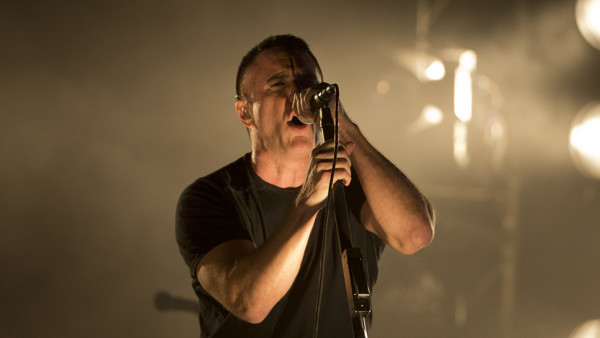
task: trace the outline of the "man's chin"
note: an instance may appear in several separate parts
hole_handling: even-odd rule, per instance
[[[299,154],[305,152],[309,153],[310,154],[315,146],[315,141],[311,138],[301,137],[297,137],[292,140],[292,141],[289,148],[293,153],[297,153]]]

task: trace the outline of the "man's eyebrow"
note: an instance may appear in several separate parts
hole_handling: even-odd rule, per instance
[[[284,80],[287,78],[287,74],[283,72],[281,72],[274,75],[269,78],[268,78],[266,82],[271,83],[269,82],[274,82],[280,80]]]

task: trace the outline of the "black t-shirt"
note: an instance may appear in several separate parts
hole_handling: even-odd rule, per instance
[[[320,255],[323,237],[324,211],[319,212],[311,233],[298,275],[287,294],[279,301],[261,324],[249,324],[231,314],[202,288],[195,274],[196,267],[202,256],[219,244],[232,239],[247,239],[253,241],[258,248],[273,232],[288,210],[292,206],[300,188],[283,189],[267,183],[255,174],[250,164],[250,154],[207,176],[199,179],[184,190],[177,205],[176,234],[181,254],[189,267],[194,291],[199,296],[201,337],[311,337],[313,329],[320,272]],[[319,337],[353,337],[337,241],[334,236],[334,228],[331,224],[327,228],[326,241],[324,286],[320,312]],[[383,241],[359,224],[359,212],[365,197],[357,177],[354,173],[351,185],[346,189],[353,244],[361,249],[368,281],[371,291],[377,277],[377,263],[384,247]]]

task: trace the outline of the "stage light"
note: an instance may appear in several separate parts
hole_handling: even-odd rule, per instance
[[[578,0],[576,4],[576,20],[579,30],[586,41],[596,48],[600,50],[600,0]]]
[[[443,79],[445,75],[445,68],[443,63],[440,59],[433,55],[425,52],[410,50],[401,50],[396,53],[395,56],[396,61],[403,67],[410,71],[419,81],[425,83],[425,82],[436,81]]]
[[[459,58],[459,67],[463,68],[466,70],[471,71],[471,72],[475,70],[477,62],[477,56],[475,52],[471,50],[466,50],[461,53],[461,54]]]
[[[453,156],[456,163],[459,167],[464,169],[468,167],[470,162],[470,158],[468,152],[468,141],[467,143],[468,131],[465,122],[456,119],[454,126],[453,145]]]
[[[470,120],[472,116],[472,87],[471,77],[470,73],[463,70],[457,69],[455,74],[454,103],[454,108],[455,114],[461,121],[465,122]]]
[[[408,125],[406,129],[409,134],[417,134],[433,126],[440,124],[444,118],[443,113],[440,108],[434,105],[430,104],[426,104],[423,108],[418,118],[414,121]]]
[[[582,324],[575,329],[568,338],[600,338],[600,320],[596,319],[597,320],[590,320]]]
[[[428,104],[423,108],[422,113],[422,115],[427,123],[434,125],[440,124],[441,123],[443,119],[443,115],[441,110],[439,107],[429,104]]]
[[[458,65],[455,71],[454,104],[454,108],[455,114],[461,121],[466,122],[470,120],[472,116],[472,73],[475,69],[477,60],[476,55],[472,50],[466,50],[461,53],[458,60],[459,60]]]
[[[595,102],[589,105],[580,111],[574,120],[571,129],[569,139],[570,152],[574,163],[583,174],[590,177],[600,179],[600,103]]]
[[[445,68],[442,62],[436,60],[431,63],[426,69],[424,73],[427,78],[431,80],[440,80],[444,78],[445,74]]]

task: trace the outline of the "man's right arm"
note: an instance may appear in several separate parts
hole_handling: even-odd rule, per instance
[[[289,211],[283,221],[269,239],[257,249],[252,241],[242,239],[223,242],[207,253],[199,262],[196,271],[197,278],[206,291],[229,311],[242,320],[252,323],[259,323],[263,321],[270,311],[289,289],[298,273],[307,242],[317,214],[302,206],[296,206]]]
[[[325,144],[314,149],[305,182],[295,202],[273,234],[258,249],[251,241],[243,239],[226,241],[213,248],[200,260],[196,268],[196,275],[204,289],[234,315],[250,323],[261,323],[275,305],[287,292],[297,276],[318,211],[324,206],[327,195],[334,149],[331,144]],[[339,150],[334,180],[343,180],[347,186],[351,180],[349,156],[343,148]]]

